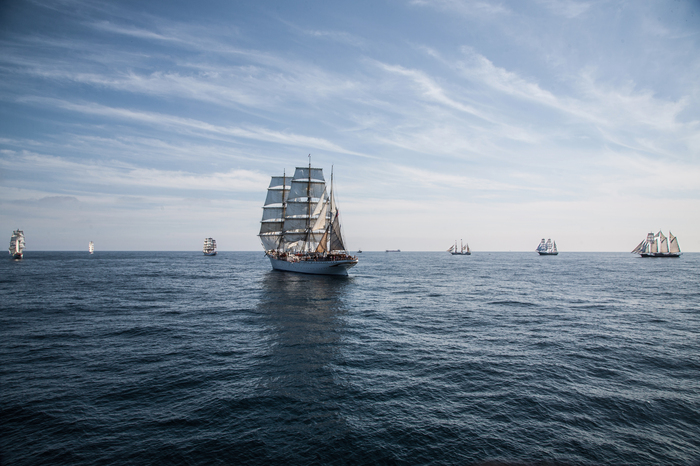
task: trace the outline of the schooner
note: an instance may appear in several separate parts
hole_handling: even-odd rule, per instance
[[[457,242],[455,239],[455,244],[448,249],[447,252],[449,252],[453,255],[471,255],[471,252],[467,243],[466,247],[461,240],[460,241],[460,246],[458,249]]]
[[[312,168],[310,161],[308,167],[297,167],[291,179],[284,174],[280,176],[272,176],[264,206],[259,236],[273,269],[311,274],[336,275],[348,275],[348,269],[359,263],[357,257],[348,254],[344,242],[341,228],[339,212],[333,191],[333,175],[331,171],[331,183],[327,188],[322,168]]]
[[[668,239],[660,230],[655,236],[653,233],[648,233],[647,238],[640,243],[631,253],[641,254],[641,257],[679,257],[681,253],[677,239],[670,231]]]

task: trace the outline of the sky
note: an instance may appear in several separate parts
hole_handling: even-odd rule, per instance
[[[92,239],[97,250],[200,250],[205,237],[215,237],[221,251],[262,250],[257,234],[269,178],[308,164],[323,168],[327,179],[333,166],[335,190],[348,249],[442,251],[461,238],[475,251],[534,251],[541,238],[555,239],[560,251],[631,251],[649,232],[672,231],[684,252],[700,251],[700,0],[546,0],[480,1],[462,0],[254,1],[131,1],[19,0],[0,2],[0,231],[8,241],[13,229],[24,229],[28,250],[84,250]]]

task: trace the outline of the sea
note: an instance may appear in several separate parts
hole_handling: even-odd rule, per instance
[[[0,464],[5,465],[190,465],[279,464],[302,465],[700,465],[700,254],[686,253],[678,259],[644,259],[628,253],[566,253],[542,257],[533,252],[475,252],[470,256],[455,256],[442,252],[364,252],[348,277],[316,276],[273,271],[262,252],[221,252],[212,258],[197,252],[26,252],[24,260],[0,260]]]

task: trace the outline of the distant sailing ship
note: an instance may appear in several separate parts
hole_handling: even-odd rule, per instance
[[[89,249],[89,254],[93,254],[94,252],[94,245],[93,241],[90,241],[88,251]]]
[[[460,240],[460,248],[457,247],[457,243],[455,239],[455,244],[448,249],[447,252],[449,252],[453,255],[471,255],[471,252],[469,248],[468,243],[466,246],[462,244],[462,240]]]
[[[22,230],[14,230],[11,238],[9,248],[9,254],[15,259],[23,259],[23,251],[25,248],[25,243],[24,234]]]
[[[217,247],[216,242],[214,239],[210,238],[205,238],[203,247],[203,251],[204,255],[209,256],[213,256],[217,254],[216,247]]]
[[[396,252],[401,252],[401,250],[400,249],[396,249],[392,250],[387,249],[386,251],[387,253]]]
[[[538,246],[536,250],[540,255],[557,255],[558,253],[556,242],[552,242],[551,238],[546,240],[543,238]]]
[[[308,167],[297,167],[292,179],[285,176],[272,176],[264,206],[259,236],[273,269],[300,273],[326,275],[348,275],[348,270],[359,262],[357,257],[348,254],[343,239],[338,208],[336,204],[333,189],[333,173],[331,173],[330,191],[327,189],[322,168],[312,168],[310,162]]]
[[[644,240],[631,252],[639,254],[643,257],[680,257],[681,253],[677,239],[669,230],[669,238],[666,238],[660,230],[655,236],[653,233],[648,233],[647,238]]]

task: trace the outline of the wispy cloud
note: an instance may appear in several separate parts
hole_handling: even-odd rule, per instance
[[[468,16],[497,15],[506,15],[511,13],[511,10],[498,2],[490,2],[467,0],[412,0],[410,3],[414,5],[437,8],[454,12]]]
[[[208,133],[231,137],[250,139],[267,142],[317,149],[366,157],[366,155],[357,152],[346,150],[339,146],[324,139],[277,131],[262,127],[242,127],[214,125],[203,121],[170,115],[111,107],[93,103],[76,103],[58,99],[34,97],[26,97],[18,99],[20,102],[33,103],[90,115],[97,115],[132,122],[138,122],[156,126],[160,126],[183,130],[194,133],[204,131]]]
[[[572,19],[588,11],[591,6],[591,2],[582,2],[571,0],[537,0],[538,3],[544,6],[557,15]]]
[[[32,172],[38,175],[42,173],[61,180],[64,185],[69,183],[78,186],[90,185],[90,190],[100,192],[98,186],[111,186],[110,191],[116,186],[138,186],[150,188],[164,188],[179,191],[262,192],[269,179],[269,175],[247,170],[232,170],[225,172],[198,174],[181,171],[149,169],[121,162],[96,161],[76,162],[59,157],[29,152],[20,152],[4,151],[0,166],[7,171],[15,171]]]

